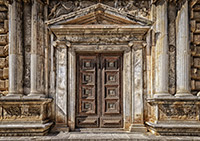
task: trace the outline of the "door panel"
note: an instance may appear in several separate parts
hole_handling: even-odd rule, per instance
[[[87,55],[89,56],[81,55],[77,57],[77,80],[78,84],[77,93],[78,91],[77,100],[77,110],[78,112],[76,114],[76,126],[79,127],[98,127],[99,125],[99,121],[98,123],[99,117],[97,111],[97,103],[96,86],[96,82],[97,62],[97,56]]]
[[[121,54],[97,54],[93,55],[79,54],[77,57],[77,98],[76,127],[122,127],[122,114],[121,85],[122,59]]]
[[[121,75],[122,67],[121,69],[122,60],[120,55],[103,55],[101,56],[102,64],[102,79],[103,77],[102,84],[102,105],[102,110],[101,123],[101,127],[122,127],[122,111],[121,90]]]

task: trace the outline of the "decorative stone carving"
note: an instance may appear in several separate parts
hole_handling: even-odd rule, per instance
[[[90,6],[98,3],[99,2],[108,5],[117,9],[119,10],[117,11],[123,11],[136,16],[148,17],[150,13],[150,0],[115,0],[111,1],[105,0],[98,1],[90,0],[82,0],[84,1],[77,0],[71,1],[73,0],[64,0],[62,1],[52,0],[49,5],[50,12],[49,13],[49,17],[50,19],[58,17],[64,14],[68,14],[68,13],[76,11]]]
[[[16,118],[27,118],[32,117],[39,118],[39,117],[41,114],[41,108],[37,106],[38,107],[34,107],[27,105],[12,105],[10,106],[4,106],[2,107],[4,115],[2,117],[3,119]]]
[[[197,120],[197,105],[193,104],[161,104],[160,106],[159,104],[160,116],[160,120]]]
[[[19,105],[14,105],[12,106],[8,106],[10,107],[5,106],[7,107],[2,107],[4,111],[3,114],[4,112],[4,118],[16,116],[21,116],[21,107],[17,106]]]
[[[108,34],[109,35],[107,35],[103,34],[98,36],[99,35],[92,36],[94,35],[82,36],[74,36],[72,35],[66,36],[66,40],[70,41],[71,42],[76,43],[93,44],[99,44],[97,43],[102,44],[100,43],[106,44],[104,43],[109,44],[119,44],[124,42],[135,41],[141,41],[143,37],[138,35],[128,34],[130,35],[123,34],[119,35],[121,34],[114,35],[116,34],[112,35]]]

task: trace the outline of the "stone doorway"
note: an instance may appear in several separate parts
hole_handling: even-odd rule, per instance
[[[52,97],[56,100],[53,109],[56,110],[51,113],[54,113],[56,126],[67,127],[72,131],[74,131],[76,127],[88,127],[77,124],[78,118],[84,118],[84,116],[77,114],[77,107],[83,106],[77,102],[77,92],[81,91],[77,87],[77,81],[81,77],[77,77],[77,63],[78,59],[77,56],[81,53],[88,53],[92,52],[92,56],[97,56],[104,53],[113,53],[113,54],[121,52],[123,54],[121,57],[123,61],[123,72],[121,72],[121,84],[123,85],[123,89],[121,92],[121,104],[119,118],[115,120],[112,119],[112,122],[115,122],[112,127],[123,127],[123,130],[131,130],[136,124],[136,129],[139,125],[143,126],[144,120],[144,97],[143,93],[144,75],[146,41],[146,34],[150,28],[151,22],[142,18],[138,19],[135,17],[130,17],[119,12],[118,10],[106,5],[99,3],[85,9],[80,10],[77,12],[73,12],[48,21],[47,22],[52,32],[51,37],[51,79],[53,83],[51,83],[51,89]],[[91,122],[95,123],[93,127],[103,127],[101,129],[105,127],[110,127],[112,125],[107,126],[103,125],[101,116],[103,112],[101,113],[97,113],[97,118]],[[86,105],[86,109],[90,107],[90,104]],[[91,114],[85,116],[90,118],[92,113]],[[96,61],[101,59],[96,57]],[[90,21],[87,23],[84,21]],[[84,123],[85,119],[83,119]]]
[[[122,63],[123,65],[122,58],[122,53],[106,54],[90,54],[86,53],[84,54],[77,54],[77,82],[76,115],[76,127],[95,128],[122,128],[123,124],[122,113],[123,106],[122,105]]]

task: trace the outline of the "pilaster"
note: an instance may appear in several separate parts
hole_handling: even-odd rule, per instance
[[[54,130],[61,131],[67,131],[69,130],[68,125],[68,81],[68,70],[67,61],[68,47],[65,40],[60,40],[56,41],[56,49],[55,47],[56,54],[56,75],[56,94],[55,99],[56,99],[55,103],[56,113],[55,122],[56,120],[56,126]]]

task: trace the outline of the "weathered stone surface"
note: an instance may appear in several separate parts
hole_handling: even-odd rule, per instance
[[[194,58],[194,67],[200,68],[200,58]]]
[[[0,46],[0,57],[6,56],[4,54],[4,46]]]
[[[3,69],[6,65],[6,59],[4,58],[0,58],[0,69]]]
[[[5,90],[5,81],[4,80],[0,80],[0,90]]]
[[[9,80],[7,80],[9,79],[5,80],[5,86],[6,90],[8,90],[9,86]],[[7,91],[5,92],[7,93]]]
[[[8,11],[8,8],[4,5],[0,5],[0,12],[4,12]]]
[[[0,79],[3,79],[3,69],[0,69]]]
[[[3,78],[6,79],[8,78],[8,71],[9,73],[8,68],[4,68],[3,71]]]
[[[7,35],[1,35],[0,33],[0,45],[6,45],[7,43]]]
[[[200,35],[194,35],[193,39],[194,37],[194,44],[200,45],[198,44],[200,44]]]

